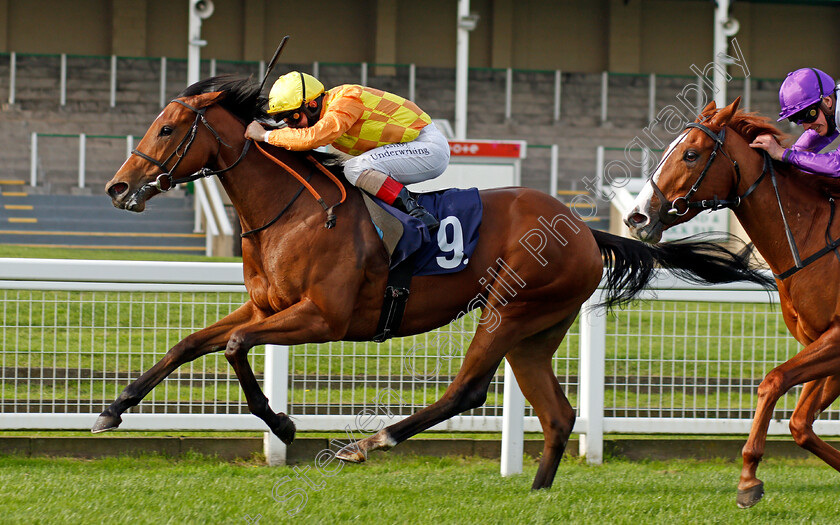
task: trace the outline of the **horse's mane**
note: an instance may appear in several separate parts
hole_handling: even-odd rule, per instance
[[[760,115],[754,112],[745,112],[738,110],[732,117],[727,125],[748,141],[751,142],[760,135],[765,134],[770,134],[777,138],[780,142],[785,140],[789,137],[781,132],[772,122],[769,118]]]
[[[241,75],[229,74],[203,79],[189,86],[179,94],[177,98],[221,91],[224,95],[217,103],[242,121],[248,123],[255,119],[265,120],[269,117],[264,108],[267,102],[267,98],[261,95],[260,86],[251,76],[246,77]],[[343,177],[342,161],[340,156],[333,154],[316,151],[307,151],[305,152],[289,152],[295,155],[305,156],[310,154],[337,175]]]
[[[260,85],[254,81],[252,76],[245,77],[241,75],[222,75],[201,80],[189,86],[179,94],[177,98],[216,92],[222,92],[225,96],[217,103],[246,123],[258,118],[264,118],[268,116],[262,108],[268,100],[260,94]]]

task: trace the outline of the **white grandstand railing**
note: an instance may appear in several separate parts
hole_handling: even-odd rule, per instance
[[[234,232],[232,224],[225,210],[224,202],[218,185],[209,179],[198,179],[194,184],[196,195],[194,227],[194,233],[207,232],[205,254],[209,256],[233,256],[232,245]],[[87,149],[88,139],[113,139],[124,140],[126,156],[130,158],[134,145],[134,135],[128,135],[51,134],[33,132],[31,136],[30,151],[30,186],[35,187],[39,185],[38,174],[41,164],[39,144],[41,140],[58,138],[71,139],[78,139],[78,188],[85,188],[87,176]]]
[[[136,374],[158,360],[176,341],[226,315],[246,300],[241,264],[113,261],[2,259],[0,263],[0,390],[16,393],[1,401],[0,429],[88,429],[100,412]],[[643,298],[658,300],[654,304],[688,305],[675,309],[685,320],[664,321],[671,311],[662,307],[629,309],[617,314],[619,324],[609,329],[607,317],[595,305],[598,295],[590,299],[582,312],[578,332],[571,331],[554,359],[559,381],[579,408],[574,432],[581,434],[580,451],[596,464],[603,458],[603,434],[615,432],[694,434],[746,434],[749,429],[756,380],[798,349],[779,321],[779,311],[759,312],[757,308],[779,298],[751,285],[736,284],[707,287],[686,284],[663,272]],[[363,343],[336,343],[252,350],[251,357],[275,410],[290,412],[300,431],[345,431],[359,428],[360,413],[370,414],[370,390],[397,394],[401,403],[390,403],[378,423],[392,423],[436,399],[459,366],[460,356],[449,356],[440,374],[420,379],[402,369],[406,355],[396,338],[372,350]],[[247,413],[239,385],[218,353],[183,366],[124,418],[125,430],[265,430],[262,421]],[[503,473],[521,471],[522,432],[540,432],[539,420],[525,406],[506,367],[503,406],[499,406],[501,376],[494,380],[486,406],[433,427],[436,431],[503,432]],[[700,325],[709,315],[702,303],[722,304],[707,336],[681,335],[688,325]],[[840,410],[833,406],[814,427],[823,435],[840,435]],[[650,347],[667,343],[686,356],[641,356]],[[269,435],[267,452],[274,462],[283,461],[284,447]],[[773,420],[770,434],[787,434],[786,424]],[[765,346],[764,354],[745,355],[744,345]],[[776,409],[790,412],[796,399],[785,397]],[[410,352],[424,347],[422,335],[414,337]],[[707,370],[723,361],[729,369]],[[663,317],[658,328],[647,318]],[[614,353],[623,343],[627,355]],[[705,347],[718,344],[717,355]],[[729,330],[726,324],[737,323],[742,327]]]
[[[223,248],[215,241],[221,237],[228,245],[232,244],[234,232],[231,222],[226,213],[221,194],[214,180],[203,178],[195,181],[196,204],[195,225],[194,229],[196,233],[206,230],[206,244],[205,255],[210,256],[216,255],[225,256],[230,256],[233,252]]]

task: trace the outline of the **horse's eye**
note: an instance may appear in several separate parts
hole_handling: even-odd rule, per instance
[[[697,152],[696,152],[692,150],[689,150],[684,153],[683,157],[685,161],[689,162],[693,162],[697,160],[698,156]]]
[[[173,128],[169,126],[163,126],[160,131],[159,135],[162,136],[169,136],[173,133]]]

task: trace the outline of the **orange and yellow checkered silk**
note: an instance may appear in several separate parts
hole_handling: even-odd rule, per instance
[[[269,143],[292,150],[307,150],[329,144],[350,155],[357,155],[386,144],[407,142],[415,139],[422,128],[431,122],[431,118],[414,103],[396,95],[376,89],[353,85],[344,85],[327,91],[323,103],[322,116],[314,126],[299,129],[287,128],[273,131],[268,135]]]

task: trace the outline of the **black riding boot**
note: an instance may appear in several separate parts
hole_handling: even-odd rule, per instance
[[[426,226],[429,232],[431,233],[437,230],[439,226],[439,221],[433,216],[423,207],[419,205],[412,195],[406,188],[402,188],[393,203],[394,207],[422,221]]]

